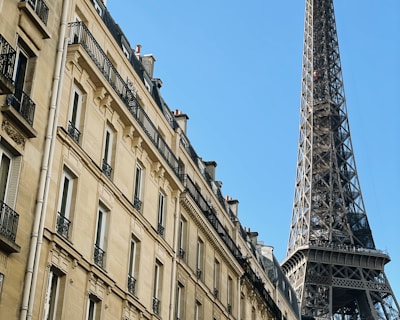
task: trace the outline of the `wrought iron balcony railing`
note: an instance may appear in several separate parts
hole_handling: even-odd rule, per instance
[[[128,276],[128,289],[129,293],[132,293],[130,294],[135,295],[136,289],[136,280],[133,276],[129,275]]]
[[[133,205],[136,210],[140,212],[142,212],[142,202],[138,197],[134,197],[134,200]]]
[[[184,259],[185,255],[185,250],[182,248],[180,248],[178,252],[178,256],[180,259]]]
[[[160,234],[163,238],[164,234],[165,228],[161,223],[158,223],[157,230],[158,234]]]
[[[95,244],[94,249],[94,260],[95,264],[102,268],[104,267],[104,263],[105,251],[99,247],[99,246]]]
[[[11,95],[13,94],[8,95],[7,100],[8,105],[11,105],[32,127],[33,123],[35,110],[35,104],[31,99],[24,91],[17,89],[16,88],[15,93],[16,94]]]
[[[78,144],[79,142],[80,134],[81,134],[80,132],[70,120],[68,123],[68,129],[67,131],[69,136]]]
[[[17,230],[18,226],[19,214],[17,213],[6,204],[2,201],[0,201],[0,235],[13,242],[15,242]]]
[[[219,291],[218,288],[214,288],[213,294],[215,298],[218,298]]]
[[[102,172],[109,178],[111,178],[112,170],[112,168],[110,164],[109,165],[105,159],[103,159],[102,166]]]
[[[57,233],[64,237],[68,239],[69,237],[69,230],[71,223],[71,221],[67,219],[64,215],[59,212],[58,213],[56,224],[56,227]]]
[[[153,312],[158,315],[160,311],[160,300],[158,298],[154,297],[153,298]]]
[[[15,63],[16,53],[15,49],[11,47],[11,45],[6,41],[2,35],[0,35],[0,74],[6,79],[10,81],[12,81],[14,70]]]
[[[49,10],[48,6],[46,4],[43,0],[22,0],[22,2],[26,2],[30,5],[37,15],[42,22],[46,25],[47,25]]]
[[[136,99],[132,85],[124,81],[103,50],[83,22],[74,22],[69,24],[71,39],[71,44],[81,44],[84,49],[88,54],[99,70],[116,93],[124,103],[128,110],[133,116],[142,128],[153,144],[157,148],[161,155],[177,176],[179,176],[180,170],[180,163],[159,133],[156,126],[152,122],[148,116],[141,107]]]

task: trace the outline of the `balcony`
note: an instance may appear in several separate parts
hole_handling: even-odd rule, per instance
[[[111,179],[112,169],[111,165],[107,163],[105,159],[103,159],[102,166],[102,171],[107,177]]]
[[[164,235],[165,228],[162,224],[158,223],[157,229],[157,233],[163,237]]]
[[[184,259],[185,255],[185,250],[182,248],[180,248],[178,252],[178,256],[180,259]]]
[[[71,121],[69,121],[67,131],[69,136],[78,144],[79,144],[80,132]]]
[[[160,309],[160,300],[158,298],[154,297],[153,298],[153,312],[158,315],[159,315]]]
[[[134,197],[134,200],[133,205],[135,209],[139,212],[142,212],[142,202],[138,197]]]
[[[3,37],[0,33],[0,94],[10,94],[14,92],[14,86],[12,78],[13,77],[15,61],[16,56],[16,52],[11,46]]]
[[[94,248],[94,261],[96,265],[102,268],[104,267],[104,263],[105,251],[102,249],[97,245],[95,245]]]
[[[1,201],[0,202],[0,249],[1,249],[8,253],[15,253],[20,251],[20,247],[15,243],[17,230],[18,226],[19,214],[14,211],[8,205]]]
[[[215,298],[218,298],[219,291],[218,288],[214,288],[213,294]]]
[[[129,293],[132,293],[130,294],[135,295],[136,287],[136,280],[133,276],[129,275],[128,276],[128,289]]]
[[[15,94],[11,94],[7,96],[7,105],[13,107],[22,117],[31,127],[33,124],[35,109],[36,105],[35,104],[32,100],[24,91],[20,90],[15,90]]]
[[[69,238],[69,230],[71,222],[70,220],[69,220],[63,215],[59,212],[57,218],[56,225],[56,229],[57,233],[67,239]]]

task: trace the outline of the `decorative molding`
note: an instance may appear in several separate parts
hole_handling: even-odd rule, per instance
[[[2,129],[13,141],[24,149],[25,147],[26,140],[22,134],[7,120],[3,120],[2,125]]]

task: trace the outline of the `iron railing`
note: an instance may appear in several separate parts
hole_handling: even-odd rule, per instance
[[[64,215],[59,212],[58,213],[56,224],[56,227],[57,233],[66,238],[69,238],[69,230],[71,222],[71,221],[67,219]]]
[[[15,242],[18,225],[19,218],[19,214],[17,213],[6,204],[2,201],[0,201],[0,235],[13,242]]]
[[[104,263],[105,251],[99,247],[99,246],[95,244],[94,249],[94,260],[95,264],[102,268],[104,267]]]
[[[16,89],[14,94],[12,94],[8,95],[7,100],[7,104],[12,106],[32,127],[33,123],[35,110],[36,105],[35,104],[32,100],[23,90],[17,89]]]
[[[0,72],[7,80],[12,81],[14,70],[16,56],[16,52],[14,48],[12,48],[10,44],[6,41],[2,35],[0,33]]]
[[[139,212],[142,212],[142,202],[139,198],[135,196],[134,199],[133,205],[135,209]]]
[[[160,234],[163,238],[164,234],[165,228],[161,223],[158,223],[157,229],[157,233]]]
[[[135,295],[136,289],[136,280],[132,275],[128,275],[128,289],[129,293],[132,293],[130,294]]]
[[[214,228],[222,240],[236,259],[241,258],[241,253],[235,243],[230,236],[224,227],[218,219],[214,210],[205,199],[200,192],[189,176],[186,175],[184,181],[184,185],[187,191],[192,198],[196,203],[207,219],[211,224]]]
[[[133,116],[158,150],[167,163],[175,173],[178,176],[180,172],[180,163],[159,133],[156,126],[152,122],[148,116],[139,104],[136,98],[131,84],[125,82],[94,37],[90,32],[83,22],[74,22],[69,24],[71,39],[71,44],[81,44],[92,60],[104,76],[117,95],[119,96],[126,106],[129,111]]]
[[[153,312],[158,315],[160,311],[160,300],[158,298],[154,297],[153,298]]]
[[[102,171],[107,177],[111,179],[112,169],[111,165],[107,163],[108,162],[104,159],[103,158],[102,165]]]
[[[183,248],[179,248],[178,255],[178,256],[180,259],[184,259],[185,255],[185,250]]]
[[[43,0],[22,0],[22,2],[27,2],[35,12],[41,21],[46,25],[47,25],[49,10],[48,6],[46,4]]]
[[[68,123],[68,127],[67,131],[69,136],[78,144],[79,142],[80,134],[81,134],[80,132],[70,120]]]

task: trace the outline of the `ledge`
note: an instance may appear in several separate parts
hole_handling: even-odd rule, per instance
[[[14,253],[19,253],[21,249],[21,247],[14,242],[9,239],[3,235],[0,234],[0,250],[4,250],[7,254]]]

